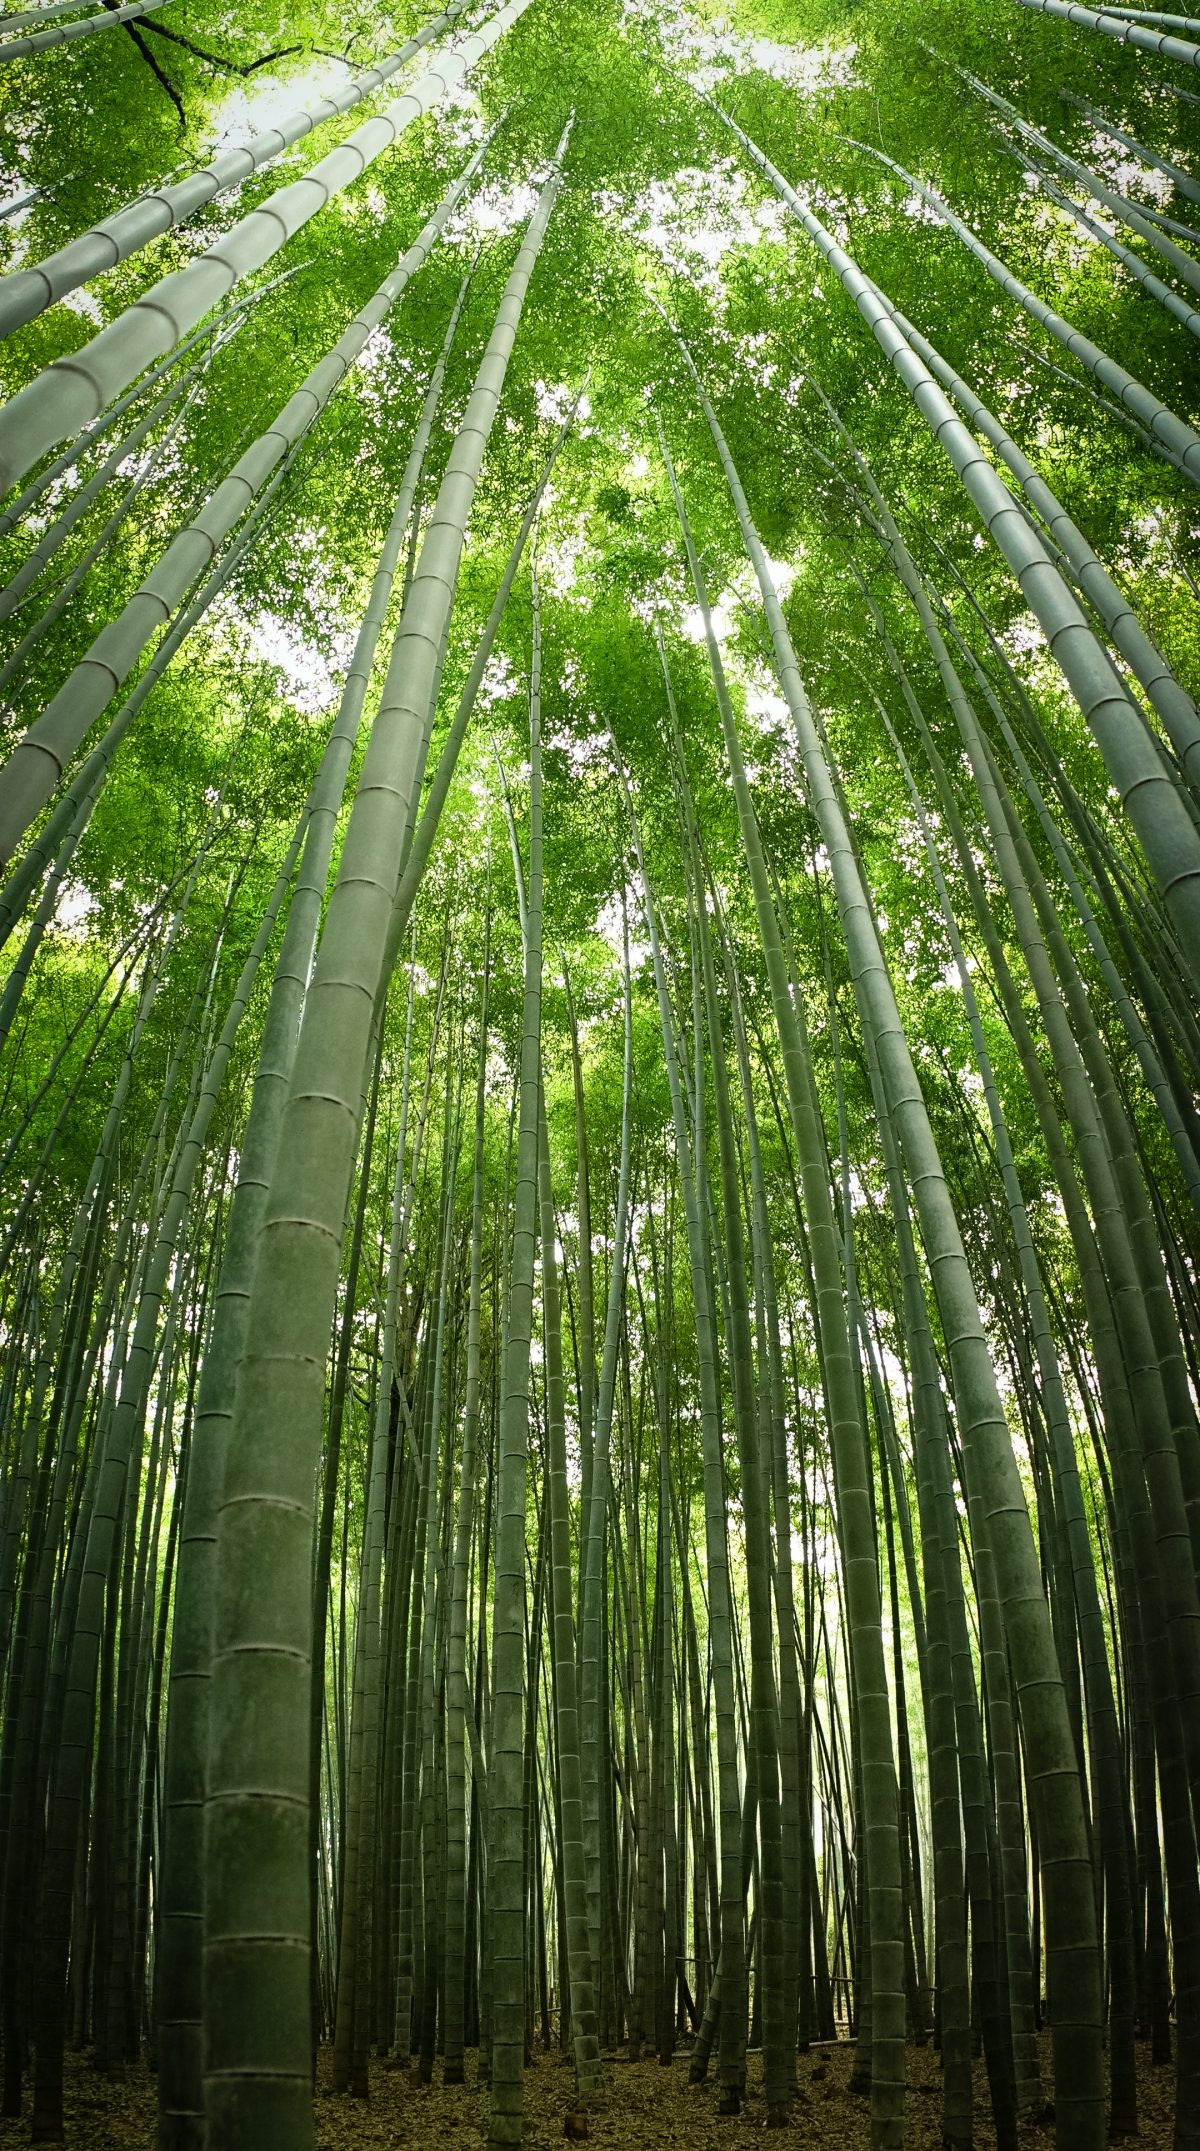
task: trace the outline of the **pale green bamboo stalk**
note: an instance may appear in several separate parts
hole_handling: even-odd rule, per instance
[[[1173,13],[1127,7],[1122,5],[1107,4],[1107,0],[1102,12],[1131,21],[1142,21],[1200,32],[1200,21]]]
[[[1076,865],[1000,703],[968,644],[961,640],[947,616],[945,621],[1000,727],[1022,787],[1036,813],[1104,981],[1140,1065],[1149,1092],[1159,1110],[1196,1212],[1200,1217],[1200,1165],[1162,1063],[1112,955]]]
[[[697,1095],[689,1128],[681,1064],[659,930],[657,904],[632,799],[618,763],[642,888],[667,1070],[695,1312],[702,1440],[709,1642],[716,1736],[720,1824],[719,1881],[719,1953],[708,2005],[713,2015],[720,1999],[722,2105],[730,2112],[738,2111],[744,2086],[747,1997],[745,1930],[741,1865],[741,1802],[739,1794],[733,1660],[733,1622],[726,1536],[721,1398],[706,1221],[697,1181],[703,1115]]]
[[[1018,483],[1056,545],[1060,547],[1085,594],[1157,711],[1191,786],[1200,794],[1200,713],[1139,621],[1136,613],[1058,497],[974,390],[875,285],[878,296],[912,349],[960,406],[968,422],[989,442]]]
[[[285,402],[273,421],[240,457],[197,515],[179,532],[117,616],[104,627],[36,721],[28,728],[0,773],[0,860],[7,859],[40,809],[51,796],[69,760],[157,630],[169,620],[197,575],[208,571],[223,542],[286,455],[307,434],[429,253],[482,161],[496,129],[481,144],[406,252],[329,351]]]
[[[164,1847],[159,1928],[159,2151],[195,2151],[203,2131],[202,2052],[203,1767],[212,1645],[212,1595],[217,1507],[232,1416],[236,1370],[243,1347],[253,1260],[284,1108],[345,782],[362,718],[370,676],[411,518],[423,457],[438,404],[444,368],[467,286],[464,279],[431,381],[378,562],[330,738],[311,792],[307,836],[269,1002],[214,1307],[213,1328],[204,1361],[181,1539],[171,1666],[172,1693],[164,1773]],[[248,523],[252,524],[284,474],[279,472]]]
[[[109,12],[96,13],[52,25],[46,29],[0,43],[0,64],[23,58],[50,47],[80,40],[101,31],[142,17],[168,4],[168,0],[126,0],[124,4]]]
[[[1097,410],[1114,419],[1142,448],[1183,475],[1188,475],[1179,456],[1162,441],[1158,439],[1117,402],[1100,394],[1091,381],[1081,380],[1018,338],[1009,336],[1006,340],[1014,350],[1077,392],[1082,391]]]
[[[268,485],[230,547],[159,645],[135,687],[29,847],[0,891],[0,948],[6,942],[51,856],[62,860],[64,872],[79,847],[117,749],[131,723],[174,658],[185,638],[216,597],[230,585],[256,538],[262,524],[292,466],[290,457]]]
[[[1200,339],[1200,309],[1183,298],[1168,285],[1126,244],[1097,217],[1075,201],[1025,153],[1006,143],[1005,148],[1025,172],[1038,177],[1040,194],[1070,217],[1093,242],[1101,245],[1125,268],[1147,295],[1153,299],[1192,336]],[[1200,277],[1200,265],[1195,274]]]
[[[1129,150],[1150,169],[1158,171],[1170,178],[1175,188],[1185,199],[1200,204],[1200,181],[1114,124],[1107,116],[1083,100],[1067,93],[1060,93],[1064,103],[1081,112],[1093,126]],[[1200,31],[1200,22],[1192,26]]]
[[[96,536],[62,579],[42,613],[36,617],[0,668],[0,693],[7,691],[28,658],[65,610],[99,558],[111,545],[151,479],[161,459],[172,447],[194,398],[190,398],[189,403],[143,458],[130,483],[109,514]]]
[[[162,1210],[148,1237],[128,1351],[113,1358],[120,1376],[102,1446],[97,1452],[93,1497],[80,1567],[80,1593],[68,1645],[63,1714],[47,1840],[41,1916],[43,1930],[37,2053],[40,2114],[53,2099],[55,2075],[61,2102],[61,2046],[72,1893],[79,1842],[79,1821],[91,1752],[106,1581],[114,1555],[129,1471],[138,1449],[155,1360],[161,1308],[186,1221],[195,1177],[244,1012],[290,882],[303,836],[303,815],[238,979],[218,1040],[205,1064],[198,1061],[199,1091],[180,1131],[164,1192]]]
[[[181,396],[197,374],[209,367],[231,335],[214,338],[212,348],[188,366],[120,441],[85,484],[76,489],[63,510],[37,542],[20,567],[0,591],[0,622],[17,610],[66,537],[121,466]]]
[[[1020,507],[976,446],[927,369],[905,340],[877,290],[764,154],[726,114],[720,114],[769,183],[794,212],[845,289],[910,392],[914,404],[955,469],[994,543],[1012,570],[1091,729],[1186,950],[1200,947],[1200,837],[1177,785],[1142,726],[1129,723],[1130,702],[1119,677]],[[1196,438],[1196,461],[1200,468],[1200,438]]]
[[[729,1322],[727,1334],[737,1425],[750,1629],[750,1729],[758,1788],[759,1876],[757,1904],[763,1950],[757,1988],[764,2058],[764,2084],[769,2126],[786,2126],[789,2119],[796,2033],[785,2006],[783,1851],[778,1762],[778,1706],[771,1613],[770,1551],[762,1461],[759,1452],[741,1198],[741,1169],[734,1136],[729,1078],[716,989],[716,974],[705,908],[706,894],[690,797],[685,788],[683,803],[691,860],[692,898],[704,993],[723,1203]],[[732,971],[726,946],[723,951],[727,971]]]
[[[443,1132],[441,1162],[441,1245],[435,1288],[435,1308],[430,1320],[432,1361],[429,1402],[430,1529],[427,1540],[424,1590],[425,1614],[421,1638],[419,1694],[421,1795],[419,1824],[421,1847],[421,1978],[416,1997],[419,2040],[414,2073],[417,2084],[428,2085],[432,2081],[439,1979],[437,1960],[440,1937],[437,1808],[444,1767],[440,1752],[435,1695],[435,1659],[444,1623],[444,1583],[452,1469],[452,1433],[444,1410],[446,1317],[451,1294],[450,1279],[456,1183],[461,1127],[461,1061],[456,1085],[452,1089],[450,1071],[452,1041],[448,1040],[443,1086]],[[369,2039],[369,2001],[358,2028],[360,2046]]]
[[[1041,1384],[1041,1404],[1050,1434],[1058,1495],[1070,1537],[1078,1619],[1085,1638],[1092,1636],[1092,1656],[1086,1660],[1094,1739],[1101,1750],[1099,1769],[1110,1763],[1102,1794],[1108,1801],[1120,1800],[1120,1780],[1111,1767],[1117,1755],[1116,1723],[1103,1648],[1093,1560],[1080,1497],[1072,1426],[1030,1225],[969,970],[926,810],[899,740],[880,700],[875,702],[894,749],[916,814],[959,980],[975,1058],[982,1082],[1032,1326]],[[1019,2085],[1030,2086],[1022,2099],[1023,2112],[1036,2111],[1041,2103],[1032,2028],[1032,1999],[1026,1998],[1025,2020],[1013,2023]],[[1101,1831],[1106,1848],[1124,1845],[1119,1831],[1110,1832],[1102,1820]],[[1132,2015],[1128,2015],[1113,2034],[1132,2040]],[[1021,1911],[1009,1913],[1010,1947],[1013,1918],[1025,1918],[1023,1889],[1016,1894]],[[1120,1877],[1121,1897],[1128,1918],[1128,1877]],[[1025,1966],[1010,1967],[1010,1991],[1022,1975]],[[1127,1937],[1119,1930],[1109,1949],[1122,1950]],[[1109,1922],[1119,1923],[1120,1905],[1110,1905]],[[1128,2010],[1128,1985],[1122,1982],[1122,2006]],[[1117,1887],[1118,1877],[1109,1876],[1109,1891]],[[995,1684],[989,1681],[989,1710]]]
[[[346,113],[382,87],[407,61],[457,19],[468,0],[452,0],[452,4],[384,60],[350,78],[336,91],[292,112],[241,146],[222,152],[204,167],[182,179],[152,190],[111,214],[39,262],[0,277],[0,336],[5,336],[170,229],[186,221],[221,194],[241,184],[332,119]]]
[[[226,330],[247,311],[258,307],[270,292],[296,275],[308,263],[300,263],[268,280],[204,323],[120,398],[110,405],[40,472],[38,477],[0,515],[0,537],[7,536],[65,472],[71,469],[107,435],[128,410],[183,361],[198,344]]]
[[[1087,168],[1034,126],[1008,101],[972,73],[952,61],[943,63],[979,97],[1001,113],[1022,140],[1033,145],[1133,232],[1167,261],[1178,277],[1194,291],[1200,292],[1200,265],[1157,228],[1160,219],[1157,212],[1149,212],[1106,185]]]
[[[1100,1983],[1091,1862],[1070,1722],[1026,1502],[959,1226],[898,1009],[857,858],[769,568],[735,465],[690,353],[681,345],[721,462],[762,598],[780,682],[791,713],[813,804],[829,858],[861,1016],[874,1035],[924,1238],[947,1339],[968,1471],[980,1496],[1005,1596],[1006,1632],[1022,1713],[1043,1876],[1060,2139],[1066,2151],[1098,2151],[1104,2140]]]
[[[530,1399],[529,1393],[535,1257],[538,1233],[538,1141],[541,1071],[543,896],[542,782],[540,744],[541,634],[535,581],[533,588],[532,643],[529,690],[530,755],[528,884],[522,911],[524,974],[516,1164],[498,1460],[496,1551],[492,1638],[492,1735],[488,1761],[489,1819],[489,1953],[491,1965],[491,2095],[488,2143],[492,2151],[504,2151],[521,2143],[526,2022],[524,1823],[524,1767],[526,1710],[525,1603],[527,1467]],[[521,881],[519,856],[516,860],[518,891]]]
[[[1083,26],[1163,58],[1200,68],[1200,46],[1164,33],[1144,28],[1137,23],[1079,5],[1077,0],[1018,0],[1018,4],[1079,26]]]
[[[188,266],[161,279],[69,360],[56,360],[0,409],[0,493],[8,490],[53,446],[96,415],[110,399],[189,330],[244,277],[263,265],[341,190],[355,182],[416,121],[443,101],[527,8],[531,0],[512,0],[376,117],[365,122],[300,179],[274,192],[268,203],[244,217]]]
[[[486,913],[476,1084],[470,1256],[461,1466],[450,1602],[446,1689],[447,1843],[443,2084],[460,2084],[464,2079],[466,1949],[466,1774],[464,1744],[468,1704],[466,1656],[471,1554],[475,1518],[481,1379],[482,1234],[489,994],[491,970],[491,906],[489,861],[489,893]]]
[[[562,1305],[555,1244],[556,1225],[543,1088],[539,1121],[539,1190],[546,1394],[547,1477],[551,1538],[552,1641],[565,1931],[577,2110],[585,2111],[597,2102],[603,2090],[594,1988],[594,1973],[588,1949],[579,1710],[565,1432],[565,1405],[561,1333]]]
[[[1002,728],[1023,771],[1022,781],[1039,815],[1073,901],[1162,1116],[1194,1200],[1198,1192],[1197,1163],[1165,1075],[1101,935],[1070,856],[1029,771],[988,680],[942,604],[942,618]],[[812,384],[852,456],[865,490],[850,488],[859,511],[890,556],[916,611],[952,708],[958,708],[963,692],[932,607],[937,594],[922,575],[903,540],[889,508],[867,464],[831,403],[816,383]],[[853,570],[890,662],[919,724],[923,724],[905,673],[859,570]],[[902,316],[895,316],[907,335],[910,331]],[[828,460],[813,450],[824,465]]]
[[[1172,452],[1183,472],[1200,485],[1200,436],[1139,381],[1019,280],[951,207],[936,189],[870,144],[852,140],[852,145],[889,168],[940,216],[997,285],[1068,351]],[[747,146],[768,178],[767,162],[754,145]],[[842,269],[827,252],[826,256],[849,291]]]
[[[581,1524],[581,1569],[580,1672],[583,1823],[585,1850],[589,1958],[598,1986],[603,1977],[602,1812],[601,1761],[604,1750],[604,1685],[602,1655],[602,1609],[607,1571],[608,1520],[611,1495],[610,1451],[628,1244],[632,1103],[632,1000],[627,960],[624,967],[624,1049],[621,1133],[611,1264],[593,1437],[590,1500]]]
[[[854,1371],[821,1125],[816,1111],[802,1013],[789,981],[762,842],[709,605],[703,573],[667,443],[660,426],[659,439],[702,621],[780,1042],[791,1123],[803,1187],[818,1310],[821,1359],[843,1547],[857,1709],[865,1748],[863,1779],[868,1885],[872,1892],[871,1977],[873,2007],[871,2074],[873,2140],[882,2145],[896,2142],[902,2130],[904,2009],[902,1984],[900,1870],[895,1778],[873,1520],[866,1474],[866,1430]]]
[[[574,423],[579,401],[578,397],[554,440],[517,532],[497,592],[480,638],[436,767],[406,850],[404,867],[397,890],[384,969],[390,977],[436,837],[441,816],[483,678],[526,545],[559,454]]]
[[[208,1800],[207,2071],[208,2121],[229,2151],[311,2151],[308,1949],[309,1661],[311,1650],[310,1548],[315,1472],[321,1437],[326,1339],[334,1305],[347,1197],[356,1148],[364,1069],[401,863],[400,849],[469,513],[529,283],[561,180],[565,132],[516,258],[439,493],[397,633],[382,699],[361,772],[309,991],[265,1216],[249,1312],[250,1348],[239,1370],[235,1423],[219,1520],[212,1745]],[[271,1594],[249,1589],[269,1575]]]

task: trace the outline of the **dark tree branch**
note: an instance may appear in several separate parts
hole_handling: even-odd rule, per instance
[[[279,59],[301,53],[305,48],[299,44],[292,47],[278,48],[241,67],[239,71],[247,76]]]
[[[133,24],[127,22],[121,25],[175,108],[181,132],[187,128],[187,117],[181,96],[171,77],[157,61],[138,28]],[[119,0],[104,0],[104,6],[114,10],[119,4]]]
[[[190,38],[166,26],[148,21],[145,26],[148,31],[182,47],[204,62],[221,71],[244,78],[275,61],[301,52],[304,48],[300,45],[275,49],[250,62],[238,63],[201,47]]]
[[[187,117],[181,96],[172,79],[159,63],[136,27],[130,23],[124,26],[142,57],[175,107],[181,131],[187,130]]]

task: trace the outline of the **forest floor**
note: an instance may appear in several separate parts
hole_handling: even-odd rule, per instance
[[[718,2119],[715,2080],[704,2088],[688,2085],[686,2052],[666,2071],[653,2058],[634,2065],[619,2059],[608,2068],[610,2094],[606,2107],[590,2116],[589,2141],[609,2151],[743,2151],[766,2130],[759,2054],[750,2055],[748,2097],[737,2119]],[[315,2127],[318,2151],[482,2151],[487,2142],[487,2092],[474,2084],[474,2056],[467,2057],[469,2082],[462,2088],[414,2087],[406,2073],[374,2062],[369,2105],[328,2096],[329,2056],[321,2054]],[[67,2059],[67,2142],[72,2151],[154,2151],[155,2087],[149,2072],[132,2071],[120,2080],[99,2075],[84,2055]],[[868,2103],[848,2091],[853,2050],[842,2046],[816,2049],[800,2062],[800,2093],[790,2127],[771,2133],[772,2146],[819,2146],[821,2151],[868,2151]],[[554,2151],[562,2145],[572,2080],[568,2063],[559,2054],[538,2054],[526,2077],[525,2142],[530,2151]],[[938,2063],[931,2047],[908,2051],[907,2151],[940,2151]],[[1173,2127],[1174,2071],[1150,2066],[1147,2049],[1139,2046],[1140,2151],[1169,2151]],[[975,2151],[994,2146],[981,2067]],[[0,2120],[0,2146],[28,2142],[28,2121]],[[1021,2131],[1030,2151],[1052,2151],[1053,2124]]]

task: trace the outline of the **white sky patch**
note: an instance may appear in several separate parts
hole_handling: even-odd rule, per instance
[[[505,653],[499,652],[492,655],[485,668],[477,699],[477,708],[486,711],[501,702],[512,698],[522,690],[523,679]]]
[[[553,737],[553,744],[564,756],[571,771],[580,776],[585,770],[599,763],[608,768],[611,742],[609,733],[600,730],[582,738],[566,729]]]
[[[539,577],[545,587],[558,597],[568,597],[577,586],[583,564],[589,556],[589,549],[582,533],[576,531],[556,540],[540,539],[537,556]]]
[[[358,375],[369,377],[377,373],[386,358],[391,355],[393,363],[404,370],[411,371],[411,362],[407,360],[405,354],[397,352],[385,323],[380,325],[378,330],[370,336],[354,363],[354,370]]]
[[[732,582],[709,607],[717,642],[723,645],[730,639],[743,611],[759,611],[761,604],[756,574],[747,561]],[[781,602],[785,601],[795,581],[797,570],[789,564],[767,556],[767,566],[776,592]],[[703,619],[698,606],[688,606],[681,615],[680,626],[686,638],[698,644],[705,642]]]
[[[85,287],[80,287],[64,294],[59,302],[65,308],[82,316],[98,328],[103,325],[104,317],[99,302],[93,293]]]
[[[1040,220],[1046,230],[1053,233],[1056,246],[1067,266],[1073,270],[1085,263],[1103,242],[1089,227],[1103,224],[1110,231],[1116,227],[1094,203],[1080,204],[1084,212],[1082,221],[1058,203],[1047,198],[1042,205]]]
[[[277,667],[283,677],[284,689],[289,701],[305,714],[314,715],[328,708],[340,693],[341,681],[351,653],[353,637],[349,632],[337,639],[346,645],[336,671],[324,653],[302,639],[286,621],[270,611],[260,610],[252,616],[249,625],[254,656]]]
[[[459,94],[451,105],[442,108],[445,115],[448,140],[455,151],[477,147],[486,129],[486,120],[477,98],[468,85],[464,84]]]
[[[754,201],[746,174],[731,157],[710,168],[682,166],[665,181],[655,180],[624,209],[618,196],[601,191],[595,198],[600,215],[615,218],[621,228],[650,248],[670,270],[719,295],[719,268],[726,255],[736,247],[752,247],[764,238],[785,245],[789,223],[784,205],[774,196]]]
[[[848,1185],[851,1209],[855,1212],[862,1210],[870,1210],[872,1202],[871,1196],[855,1167],[851,1164],[848,1175]]]
[[[702,29],[687,6],[674,0],[625,0],[624,14],[627,21],[650,20],[675,65],[687,69],[697,85],[709,90],[729,73],[762,72],[807,96],[826,95],[835,89],[855,86],[856,45],[818,46],[783,44],[768,38],[735,34],[726,18],[718,16]]]
[[[781,727],[787,727],[790,717],[788,704],[775,683],[769,676],[748,680],[745,692],[746,713],[761,734],[769,735]]]
[[[1030,614],[1026,615],[1013,623],[999,638],[1011,656],[1026,657],[1042,650],[1042,633]]]
[[[693,605],[686,608],[681,617],[679,624],[685,638],[698,645],[703,644],[706,638],[704,620],[699,606]],[[723,601],[719,601],[709,609],[711,621],[718,644],[727,640],[733,626],[733,613]]]
[[[741,53],[749,66],[786,84],[804,95],[817,95],[855,86],[857,81],[854,68],[858,48],[852,43],[840,47],[784,45],[767,38],[731,39],[727,29],[709,40],[723,57],[733,48]]]
[[[29,250],[29,243],[22,229],[36,204],[55,192],[55,187],[32,187],[14,168],[0,177],[0,208],[9,211],[4,220],[4,235],[7,245],[6,274],[23,265]],[[31,120],[17,120],[13,122],[13,137],[24,146],[33,139],[33,128]],[[10,206],[15,203],[20,205],[14,209]]]
[[[1120,557],[1122,565],[1129,574],[1173,576],[1174,568],[1168,534],[1160,511],[1156,509],[1132,520],[1128,528]],[[1188,533],[1194,543],[1196,534],[1194,529]]]
[[[493,1098],[507,1094],[511,1087],[512,1073],[502,1051],[495,1044],[489,1044],[485,1067],[485,1091]]]
[[[1056,172],[1052,181],[1062,196],[1074,201],[1079,215],[1075,215],[1047,196],[1042,200],[1039,220],[1047,232],[1052,232],[1060,256],[1070,269],[1079,269],[1103,243],[1100,232],[1115,232],[1120,241],[1129,241],[1129,233],[1118,217],[1081,192],[1065,172]],[[1034,178],[1034,194],[1042,194],[1038,182]]]
[[[254,137],[345,86],[352,70],[337,61],[319,57],[303,69],[280,77],[266,72],[255,77],[252,83],[232,88],[213,112],[213,140],[223,149],[243,146]]]
[[[910,193],[905,199],[902,205],[902,213],[913,222],[942,227],[945,221],[942,213],[916,193]]]
[[[628,885],[625,891],[625,917],[628,921],[630,970],[637,972],[651,959],[651,945],[648,938],[642,938],[640,930],[643,924],[642,900],[639,891]],[[619,963],[623,961],[624,943],[624,925],[621,897],[615,893],[597,912],[593,927],[595,934],[606,943]]]
[[[540,419],[562,425],[575,402],[575,392],[569,384],[548,384],[540,378],[535,384],[535,406]],[[579,397],[578,418],[581,428],[590,415],[592,406],[585,392]],[[548,487],[545,496],[547,506],[553,496],[552,487]]]
[[[1156,207],[1166,208],[1170,201],[1174,183],[1168,175],[1144,164],[1138,159],[1125,151],[1102,131],[1095,131],[1081,159],[1115,191],[1135,197],[1139,194]]]
[[[468,240],[475,243],[502,236],[527,222],[536,205],[538,190],[526,181],[512,187],[493,182],[480,188],[463,203],[443,228],[446,240]]]
[[[62,884],[54,910],[55,926],[68,937],[81,940],[87,937],[81,929],[85,928],[87,920],[98,910],[98,900],[82,881],[69,879]]]
[[[664,618],[661,588],[650,583],[629,592],[626,598],[627,607],[633,617],[652,629]]]
[[[789,564],[766,554],[766,565],[776,592],[781,601],[785,601],[795,580],[797,570]],[[748,563],[744,571],[746,581],[752,584],[755,597],[757,597],[757,581]]]

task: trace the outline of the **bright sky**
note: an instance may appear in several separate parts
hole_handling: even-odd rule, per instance
[[[785,238],[785,211],[777,199],[756,199],[756,190],[734,156],[707,167],[685,166],[633,196],[597,194],[596,207],[670,269],[721,299],[724,260],[733,250]],[[812,97],[853,79],[854,47],[829,50],[735,36],[721,17],[701,29],[682,0],[626,0],[625,15],[631,28],[644,18],[664,40],[674,62],[709,89],[731,69],[760,69]],[[348,70],[335,60],[319,59],[301,71],[279,77],[261,76],[230,91],[214,114],[214,141],[223,148],[244,142],[298,108],[310,105],[345,81]],[[287,695],[307,714],[330,705],[338,692],[339,676],[328,660],[278,617],[262,610],[244,623],[256,651],[278,666]],[[446,227],[447,243],[470,244],[496,238],[528,220],[536,198],[532,177],[515,185],[487,181],[473,190]],[[571,594],[587,567],[588,550],[583,536],[560,530],[542,540],[541,564],[547,587],[560,597]],[[759,603],[750,573],[717,598],[713,615],[719,641],[728,643],[742,605]],[[754,697],[753,714],[764,728],[775,721],[770,691],[729,653],[730,671]],[[465,147],[479,139],[482,118],[468,93],[445,114]],[[562,384],[537,384],[542,416],[560,416],[568,391]],[[795,572],[784,562],[770,562],[779,595],[785,596]],[[702,640],[700,616],[693,607],[684,617],[685,633]],[[405,77],[402,73],[385,93],[395,96]],[[420,54],[407,72],[419,72],[427,58]]]
[[[213,114],[213,141],[221,149],[237,148],[298,110],[309,106],[345,85],[351,71],[343,63],[320,57],[301,70],[278,76],[263,71],[248,82],[231,88]]]

